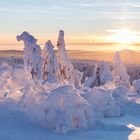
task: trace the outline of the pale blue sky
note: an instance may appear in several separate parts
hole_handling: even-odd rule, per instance
[[[136,31],[140,31],[140,0],[0,0],[0,36],[4,36],[4,40],[6,36],[10,38],[8,42],[13,41],[11,36],[20,33],[25,30],[30,32],[41,37],[42,36],[51,37],[57,35],[58,30],[61,29],[65,30],[68,38],[75,38],[75,40],[81,37],[86,40],[88,36],[93,37],[93,41],[95,36],[103,36],[110,33],[106,31],[126,27],[132,30]],[[0,40],[0,44],[4,44],[2,40]]]

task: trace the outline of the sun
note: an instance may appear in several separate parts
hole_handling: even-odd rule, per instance
[[[108,31],[112,33],[112,35],[108,37],[107,36],[107,40],[111,41],[112,42],[118,43],[129,44],[137,42],[139,40],[138,33],[138,32],[133,31],[126,29],[121,29],[117,30],[110,30]]]

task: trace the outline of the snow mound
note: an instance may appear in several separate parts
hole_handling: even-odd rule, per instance
[[[5,72],[2,72],[1,75],[0,90],[0,97],[3,98],[10,98],[15,100],[19,100],[21,96],[19,92],[20,88],[22,88],[24,86],[19,79],[24,75],[24,71],[22,69],[22,72],[20,69],[16,70],[18,69],[11,67],[7,67],[5,70]],[[18,73],[18,70],[21,72]]]
[[[45,90],[43,86],[40,85],[42,84],[36,83],[34,82],[30,73],[22,68],[19,68],[15,66],[16,67],[7,67],[5,70],[5,72],[3,72],[0,74],[2,81],[1,79],[0,86],[0,98],[2,98],[6,100],[8,98],[20,103],[23,106],[29,106],[33,105],[34,102],[38,102],[43,99],[43,97],[42,93],[46,91]]]
[[[116,117],[120,116],[120,108],[116,103],[114,99],[112,97],[110,92],[106,90],[102,89],[96,89],[96,88],[88,92],[84,95],[82,96],[86,99],[87,99],[90,104],[91,104],[94,111],[95,115],[96,118],[109,117]]]
[[[56,132],[61,133],[65,133],[70,130],[73,130],[83,128],[87,128],[92,125],[94,124],[94,120],[92,108],[87,101],[78,94],[75,89],[72,88],[72,86],[66,85],[61,87],[60,87],[52,91],[51,93],[45,101],[35,107],[33,107],[30,109],[30,113],[32,110],[32,115],[37,116],[35,117],[40,119],[38,120],[42,120],[43,124],[45,123],[47,127],[47,128],[51,129]]]
[[[113,95],[114,99],[119,100],[125,100],[127,96],[127,95],[129,92],[127,88],[123,87],[119,87],[113,90],[113,92],[112,97]]]
[[[138,92],[136,93],[140,94],[140,79],[139,79],[135,81],[134,80],[133,88],[133,92]]]

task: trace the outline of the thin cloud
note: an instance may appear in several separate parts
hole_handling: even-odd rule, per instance
[[[114,33],[118,32],[116,31],[121,31],[121,29],[116,30],[118,29],[108,29],[110,30],[105,30],[105,32]],[[140,35],[140,32],[138,31],[136,31],[130,30],[131,33],[136,35]]]
[[[45,13],[43,14],[50,13],[48,14],[52,13],[63,14],[67,14],[61,11],[51,10],[45,10],[31,9],[22,9],[8,8],[0,8],[0,11],[3,12],[12,12],[21,13],[21,12],[26,14],[37,13]]]
[[[140,8],[140,3],[138,4],[131,5],[131,7],[136,8]]]

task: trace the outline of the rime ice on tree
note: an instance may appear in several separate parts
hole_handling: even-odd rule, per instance
[[[55,54],[54,47],[50,40],[49,41],[45,43],[45,46],[42,53],[42,78],[45,80],[56,80],[57,78],[57,76],[59,72],[59,68],[57,59]]]
[[[70,84],[76,87],[77,87],[81,84],[82,74],[82,73],[77,70],[75,70],[71,62],[68,57],[67,52],[65,48],[64,33],[64,31],[60,30],[59,33],[58,41],[57,42],[58,52],[57,57],[58,55],[58,61],[60,68],[60,79],[64,81],[66,81]]]
[[[127,72],[127,70],[125,66],[122,62],[120,56],[118,52],[116,52],[114,59],[113,70],[114,68],[113,73],[113,80],[117,87],[118,86],[123,86],[129,88],[130,86],[129,76]]]
[[[22,34],[17,36],[17,40],[19,41],[23,40],[25,48],[24,46],[24,55],[23,57],[25,69],[31,70],[30,71],[31,73],[33,78],[35,81],[40,79],[41,77],[41,50],[40,46],[36,44],[37,40],[38,39],[36,39],[31,35],[27,32],[23,32]]]
[[[107,62],[102,61],[97,64],[96,65],[94,69],[94,73],[93,74],[90,78],[86,79],[85,83],[83,84],[87,87],[90,87],[91,88],[95,86],[99,86],[103,85],[108,81],[112,81],[112,74],[110,70],[109,66]]]

